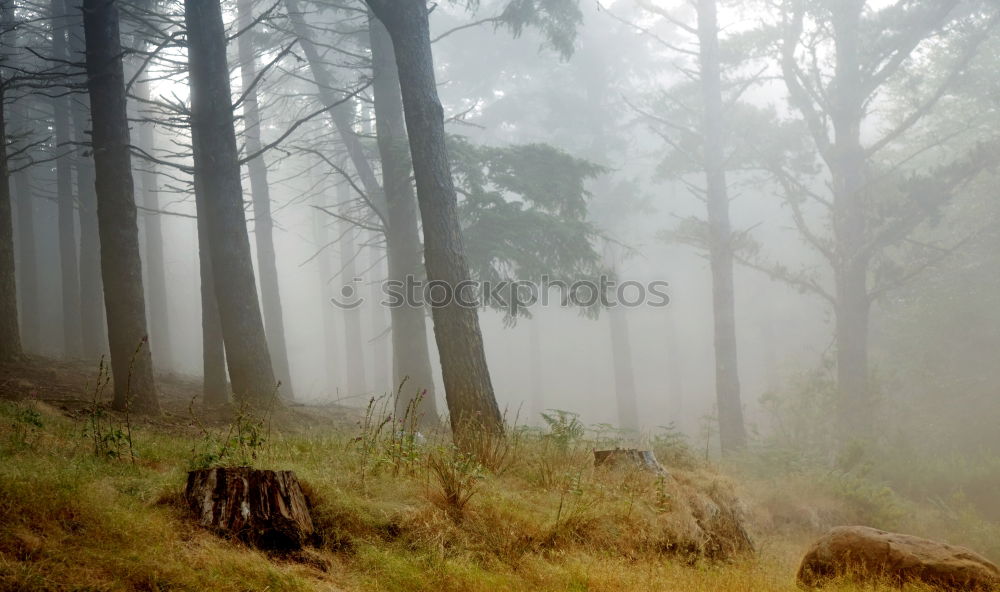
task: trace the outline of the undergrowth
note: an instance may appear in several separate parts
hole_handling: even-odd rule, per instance
[[[0,590],[339,590],[404,591],[589,590],[792,591],[797,558],[808,538],[800,533],[761,539],[755,555],[724,548],[727,525],[721,523],[703,539],[692,535],[708,522],[696,507],[707,502],[739,512],[734,484],[688,451],[680,438],[669,429],[650,441],[672,476],[667,478],[631,470],[594,469],[592,432],[575,428],[568,414],[548,429],[511,428],[506,438],[482,442],[483,456],[454,449],[442,434],[422,434],[408,418],[386,418],[390,406],[377,399],[355,427],[292,432],[269,428],[258,418],[243,417],[262,432],[240,426],[216,428],[209,447],[203,430],[139,421],[132,426],[137,457],[93,454],[93,442],[80,429],[90,419],[86,414],[71,418],[45,404],[0,402]],[[295,470],[310,498],[319,541],[316,548],[294,557],[273,557],[218,538],[193,525],[182,502],[181,488],[199,450],[239,449],[240,432],[252,442],[266,441],[266,454],[249,455],[254,466]],[[830,589],[855,590],[846,582]]]

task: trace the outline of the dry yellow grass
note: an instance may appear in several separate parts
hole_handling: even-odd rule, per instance
[[[694,467],[677,470],[678,483],[667,483],[645,475],[595,471],[585,446],[561,446],[536,436],[524,438],[513,465],[499,476],[476,466],[455,469],[474,491],[458,516],[442,502],[441,482],[425,461],[430,454],[446,463],[451,452],[432,442],[415,448],[390,436],[326,429],[287,434],[271,433],[260,464],[297,471],[315,502],[314,514],[321,536],[317,548],[294,556],[269,556],[208,534],[191,524],[179,496],[191,460],[210,443],[191,430],[145,424],[135,427],[136,465],[127,458],[97,458],[83,433],[85,418],[72,419],[42,404],[0,402],[0,590],[296,590],[482,592],[510,591],[713,591],[795,591],[794,572],[806,538],[789,535],[758,538],[758,553],[712,562],[667,544],[679,537],[677,521],[687,490],[729,492],[731,483],[711,471]],[[845,582],[830,588],[838,592],[858,589]]]

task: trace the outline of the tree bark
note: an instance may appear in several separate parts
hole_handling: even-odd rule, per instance
[[[699,59],[704,115],[703,125],[704,147],[704,165],[706,177],[706,195],[708,212],[710,264],[712,274],[716,391],[722,452],[728,453],[745,448],[747,439],[741,402],[735,322],[735,307],[732,239],[725,162],[725,145],[716,0],[699,0],[698,11]]]
[[[369,28],[373,65],[373,93],[377,141],[382,167],[383,186],[386,202],[386,251],[389,281],[405,283],[407,277],[421,278],[423,262],[416,196],[410,179],[412,168],[392,40],[381,21],[371,15]],[[427,336],[425,307],[404,304],[390,307],[393,366],[393,390],[397,391],[396,412],[399,417],[409,409],[417,413],[422,425],[429,427],[439,421]],[[414,402],[419,396],[420,404],[414,408]]]
[[[22,354],[18,312],[13,219],[10,185],[10,176],[7,158],[6,107],[5,97],[9,78],[6,71],[0,70],[0,363],[6,363],[17,359]],[[8,26],[13,23],[13,0],[2,0],[0,7],[0,18],[4,31],[0,39],[0,47],[5,46],[10,35]],[[7,52],[3,50],[3,58],[9,59]]]
[[[130,408],[140,412],[158,413],[159,405],[154,381],[152,361],[147,335],[141,263],[129,148],[130,144],[117,5],[113,0],[83,0],[88,81],[93,127],[92,135],[101,251],[101,262],[114,388],[114,407],[120,410]]]
[[[254,229],[265,330],[275,374],[283,386],[282,395],[287,398],[293,398],[289,364],[280,294],[273,234],[273,224],[266,161],[260,156],[248,162],[254,218]],[[258,152],[262,149],[260,111],[257,92],[253,87],[257,74],[254,50],[248,29],[253,23],[252,5],[250,0],[237,0],[238,26],[244,33],[237,38],[241,73],[246,150],[248,155]]]
[[[472,303],[477,298],[471,293],[470,278],[457,211],[457,197],[453,183],[445,140],[443,109],[437,93],[426,1],[392,2],[385,0],[368,0],[369,6],[385,26],[393,42],[424,233],[424,252],[428,281],[443,283],[455,295],[447,305],[433,308],[434,333],[441,359],[443,378],[453,432],[461,445],[465,435],[484,429],[496,433],[502,432],[502,419],[494,394],[486,359],[476,307],[458,302]]]
[[[202,399],[204,406],[211,408],[222,408],[229,404],[229,383],[227,373],[227,362],[218,300],[215,289],[215,277],[212,270],[210,228],[207,220],[206,203],[209,198],[204,188],[206,169],[196,167],[193,176],[196,210],[198,242],[198,254],[202,327],[202,368],[203,372]],[[200,130],[197,126],[191,125],[192,146],[197,146]]]
[[[41,345],[41,313],[39,303],[38,259],[35,226],[35,203],[31,181],[27,171],[22,171],[12,174],[17,215],[18,239],[18,259],[16,265],[18,273],[17,286],[20,291],[21,333],[23,347],[30,352],[38,350]]]
[[[184,497],[202,525],[222,534],[238,538],[256,547],[274,550],[298,550],[312,538],[314,528],[308,501],[294,473],[290,471],[257,470],[247,467],[217,467],[189,472]]]
[[[79,358],[83,354],[81,315],[80,282],[77,251],[76,210],[72,178],[72,161],[67,155],[56,159],[56,190],[57,194],[62,313],[64,355],[70,358]],[[68,96],[61,92],[51,100],[54,116],[53,121],[57,151],[66,151],[71,139],[70,106]],[[51,0],[51,16],[54,24],[52,34],[52,55],[59,60],[68,60],[69,56],[66,35],[66,9],[64,0]]]
[[[202,317],[203,404],[208,407],[223,407],[228,403],[229,393],[224,342],[218,301],[215,291],[215,283],[209,246],[210,242],[205,202],[208,198],[205,194],[202,185],[201,172],[196,169],[194,178],[197,219],[200,289]],[[192,129],[192,136],[197,135],[196,131]]]
[[[74,154],[77,177],[77,188],[80,231],[79,265],[80,277],[82,352],[85,359],[95,360],[107,351],[107,333],[104,310],[104,298],[101,277],[100,246],[93,160],[87,155],[82,147],[90,144],[89,132],[91,128],[89,98],[85,95],[74,95],[70,100],[72,104],[71,110],[75,139],[78,145]],[[71,60],[84,60],[86,52],[82,14],[74,12],[69,15],[70,26],[68,32]]]
[[[185,18],[188,36],[191,95],[191,126],[199,131],[192,136],[195,167],[201,176],[204,193],[204,211],[207,224],[212,273],[224,340],[228,368],[235,396],[258,405],[269,403],[275,392],[275,382],[258,299],[242,197],[242,191],[233,119],[232,100],[226,54],[226,37],[219,0],[185,0]]]
[[[5,69],[0,69],[0,363],[5,363],[17,359],[22,353],[18,308],[17,277],[12,199],[10,187],[10,175],[7,156],[6,96],[8,92],[11,77]],[[12,53],[8,49],[8,45],[12,45],[14,18],[14,7],[13,0],[0,0],[0,58],[5,63],[12,58]]]
[[[158,365],[162,368],[172,368],[172,342],[168,307],[167,282],[164,252],[164,243],[161,214],[155,213],[160,209],[159,196],[159,184],[156,166],[153,162],[145,162],[141,173],[142,201],[146,211],[143,217],[145,232],[146,273],[151,335],[157,345]],[[151,122],[143,122],[138,125],[140,148],[148,154],[153,154],[155,150],[155,124]],[[148,100],[151,94],[150,84],[141,80],[137,85],[138,96]]]

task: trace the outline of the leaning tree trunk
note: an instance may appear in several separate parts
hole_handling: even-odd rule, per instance
[[[725,163],[725,146],[716,0],[698,0],[698,21],[700,76],[704,111],[703,129],[704,143],[704,165],[706,177],[706,195],[708,210],[710,264],[712,273],[716,390],[722,452],[729,453],[745,447],[747,438],[740,395],[735,325],[734,264]]]
[[[56,159],[56,191],[57,197],[62,309],[62,323],[64,339],[64,354],[73,359],[83,354],[82,338],[80,285],[77,250],[75,197],[73,192],[71,159],[66,155]],[[63,91],[51,99],[54,116],[54,124],[56,151],[66,151],[71,141],[70,106],[68,97]],[[55,25],[52,34],[52,53],[56,60],[69,60],[65,22],[66,13],[64,0],[51,0],[51,13]]]
[[[108,0],[84,0],[83,5],[86,42],[86,58],[93,130],[92,134],[101,252],[101,262],[114,388],[114,408],[120,409],[132,408],[141,412],[158,413],[159,405],[154,382],[152,361],[147,335],[141,263],[129,148],[130,144],[117,4]]]
[[[224,339],[227,363],[235,396],[258,405],[269,403],[276,389],[257,292],[243,202],[238,155],[233,120],[232,100],[226,54],[226,36],[219,0],[185,0],[185,18],[188,36],[191,97],[191,126],[199,131],[193,135],[193,151],[195,166],[203,181],[205,218],[207,223],[212,272]]]
[[[77,187],[80,233],[79,265],[81,310],[82,350],[85,359],[95,360],[107,351],[107,332],[105,320],[103,288],[101,278],[100,247],[93,161],[83,148],[90,144],[90,130],[91,126],[89,100],[86,95],[74,95],[71,100],[72,105],[71,112],[77,147],[74,157],[77,175]],[[75,11],[70,17],[68,33],[71,57],[74,61],[84,59],[86,50],[85,45],[82,14]]]
[[[283,384],[282,395],[292,399],[292,388],[278,278],[271,211],[271,202],[267,174],[267,165],[262,155],[248,162],[254,218],[254,229],[265,330],[276,377]],[[237,0],[238,27],[245,32],[237,38],[241,73],[246,150],[248,156],[261,151],[260,111],[257,92],[255,87],[257,74],[252,38],[247,30],[253,24],[252,5],[250,0]]]
[[[389,281],[405,285],[407,277],[418,278],[423,276],[422,246],[420,242],[417,203],[411,179],[412,168],[396,65],[392,42],[383,24],[373,15],[369,18],[373,71],[373,93],[377,142],[382,165],[383,187],[386,200],[386,252]],[[393,391],[399,390],[395,411],[399,417],[408,410],[417,414],[421,425],[430,427],[439,420],[428,343],[424,306],[390,306],[393,367]]]
[[[10,186],[10,178],[7,157],[7,143],[5,119],[5,91],[8,80],[6,74],[0,70],[0,363],[8,362],[21,356],[21,344],[18,317],[13,221]],[[4,0],[1,8],[4,14],[12,11],[12,0]],[[7,40],[0,38],[0,45]]]
[[[341,292],[347,305],[343,309],[345,347],[347,367],[346,371],[348,395],[355,396],[368,392],[366,381],[364,346],[361,328],[361,308],[356,302],[360,296],[357,292],[361,286],[355,281],[357,248],[356,241],[357,231],[354,224],[350,221],[350,188],[345,180],[338,185],[338,206],[341,216],[339,245],[340,259],[340,271],[338,276],[342,287]]]
[[[427,276],[429,281],[441,282],[451,287],[455,297],[448,305],[433,308],[434,332],[441,360],[443,378],[453,431],[461,444],[464,436],[480,427],[498,434],[502,429],[502,421],[489,374],[477,312],[473,304],[477,297],[471,293],[470,278],[457,211],[457,200],[446,146],[443,111],[437,92],[426,1],[392,2],[388,0],[368,0],[369,6],[386,27],[393,41],[423,227]]]

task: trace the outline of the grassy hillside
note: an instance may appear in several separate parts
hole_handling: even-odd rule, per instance
[[[658,453],[672,474],[667,480],[635,471],[594,469],[590,442],[569,422],[543,433],[518,431],[504,443],[485,443],[481,463],[453,452],[440,437],[412,438],[384,419],[377,406],[353,418],[295,408],[268,416],[242,414],[226,419],[194,421],[178,397],[165,417],[151,422],[110,413],[87,402],[88,390],[45,403],[46,386],[37,384],[20,401],[0,400],[0,590],[354,590],[460,592],[510,590],[665,591],[793,591],[797,560],[810,537],[809,520],[823,521],[822,506],[811,513],[806,502],[785,500],[762,480],[739,488],[729,479],[694,459],[678,443],[660,440]],[[292,555],[268,555],[204,531],[192,522],[181,497],[187,470],[213,462],[295,470],[308,492],[319,532],[315,547]],[[756,553],[743,552],[739,544],[738,517],[744,518],[755,536]],[[832,590],[854,590],[846,582]]]

